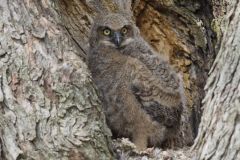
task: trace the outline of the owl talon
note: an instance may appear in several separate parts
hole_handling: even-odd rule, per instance
[[[153,146],[152,148],[148,148],[144,150],[140,151],[138,151],[136,152],[140,155],[149,155],[153,154],[153,152],[155,148]]]
[[[142,151],[146,154],[152,154],[154,150],[154,147],[150,148],[148,148],[144,151]]]

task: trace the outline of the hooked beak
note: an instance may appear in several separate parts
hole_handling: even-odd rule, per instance
[[[114,32],[113,39],[112,40],[114,44],[118,47],[120,47],[121,44],[123,39],[121,33],[117,32]]]

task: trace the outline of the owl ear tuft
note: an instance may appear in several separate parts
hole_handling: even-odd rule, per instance
[[[86,4],[94,11],[95,11],[99,14],[106,14],[110,12],[123,12],[132,15],[133,11],[131,10],[134,10],[140,1],[141,0],[86,0]]]
[[[141,0],[114,0],[115,4],[116,3],[120,10],[125,12],[133,14],[132,13],[135,8],[136,8],[140,1]]]
[[[94,11],[98,14],[105,14],[109,11],[108,10],[105,6],[103,2],[103,0],[86,0],[86,4]]]
[[[132,0],[124,0],[118,1],[120,0],[114,0],[117,5],[118,5],[119,9],[126,12],[127,10],[127,12],[131,12],[132,6]]]

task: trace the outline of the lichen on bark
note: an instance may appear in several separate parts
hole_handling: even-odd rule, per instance
[[[79,55],[79,51],[72,41],[69,35],[61,25],[59,16],[53,7],[54,3],[51,1],[16,1],[0,0],[0,7],[0,69],[0,123],[1,155],[0,159],[14,160],[15,159],[37,159],[41,160],[58,159],[110,159],[112,155],[109,150],[108,143],[110,132],[105,123],[105,119],[101,108],[101,104],[97,96],[96,90],[91,80],[87,67]]]
[[[101,109],[101,103],[98,98],[96,90],[84,61],[84,57],[88,49],[88,37],[95,12],[86,1],[78,0],[60,0],[18,1],[0,0],[0,137],[0,159],[108,159],[112,159],[110,133],[105,123],[104,116]],[[201,113],[201,101],[204,95],[203,87],[209,70],[215,56],[214,46],[220,46],[224,30],[229,23],[222,18],[229,9],[234,8],[236,1],[214,0],[189,1],[171,0],[141,0],[139,4],[134,11],[134,17],[143,37],[161,54],[165,55],[176,69],[183,74],[189,110],[185,113],[186,122],[190,122],[185,127],[186,137],[183,144],[188,145],[192,143],[194,135],[192,129],[196,134]],[[190,150],[166,151],[159,149],[154,150],[154,155],[144,155],[136,153],[134,149],[124,150],[130,146],[113,146],[119,155],[133,159],[169,158],[176,159],[189,159],[192,154]],[[206,138],[211,139],[205,131],[208,123],[203,123],[200,134],[194,149],[199,148],[198,157],[203,158],[217,152],[209,152],[202,142]],[[232,128],[230,146],[236,147],[235,138],[238,133],[238,109],[225,114],[225,120],[229,120]],[[211,122],[210,127],[220,133],[222,128],[227,131],[221,124],[216,127]],[[211,151],[216,150],[217,142],[210,143]],[[101,0],[105,5],[114,10],[108,0]],[[214,85],[215,73],[210,79],[208,86]],[[227,92],[230,88],[226,85],[222,95],[226,98]],[[212,97],[213,93],[211,87],[205,102]],[[225,155],[236,156],[223,148],[220,153],[229,153]],[[230,108],[240,105],[235,98]],[[229,62],[236,66],[236,59]],[[213,70],[220,66],[215,63]],[[236,79],[230,81],[237,85]],[[209,118],[212,111],[205,115]],[[228,18],[237,17],[232,14]],[[223,56],[226,49],[222,48]],[[212,33],[211,27],[217,34]],[[119,145],[125,145],[121,141]],[[234,128],[232,124],[237,124]],[[216,154],[217,157],[222,154]],[[114,145],[118,145],[117,141]]]

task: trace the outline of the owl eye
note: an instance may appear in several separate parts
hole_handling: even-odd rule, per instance
[[[103,34],[106,36],[109,36],[111,34],[111,30],[107,28],[103,30]]]
[[[121,30],[122,34],[127,34],[128,30],[126,27],[123,27]]]

